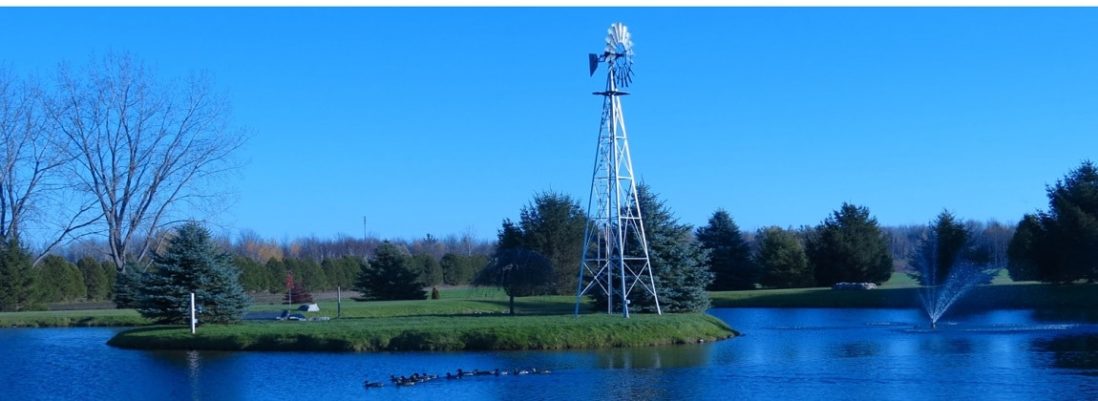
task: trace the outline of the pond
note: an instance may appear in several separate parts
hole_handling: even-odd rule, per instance
[[[307,353],[148,352],[116,349],[103,344],[117,329],[92,328],[0,330],[0,400],[335,400],[394,399],[409,400],[715,400],[738,399],[809,400],[828,399],[919,400],[950,399],[1053,400],[1098,399],[1098,313],[1052,313],[1029,310],[996,311],[946,317],[935,332],[927,330],[920,311],[895,309],[757,309],[714,309],[710,312],[744,333],[742,337],[716,343],[655,348],[536,352],[370,353],[355,354]],[[552,374],[471,377],[458,380],[438,380],[409,387],[362,388],[362,379],[385,380],[389,375],[419,372],[444,375],[450,370],[530,368],[551,369]]]

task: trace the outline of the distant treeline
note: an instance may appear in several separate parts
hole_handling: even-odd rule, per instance
[[[281,242],[263,238],[251,231],[246,231],[233,240],[224,236],[214,239],[233,256],[233,263],[240,271],[240,283],[250,293],[281,293],[286,291],[286,277],[291,271],[296,283],[311,292],[333,291],[337,288],[350,289],[354,287],[356,277],[385,240],[373,237],[365,238],[341,236],[331,239],[308,237]],[[34,268],[37,276],[35,295],[41,303],[111,300],[117,273],[113,263],[96,255],[104,255],[104,242],[82,241],[56,249],[58,254],[47,256]],[[466,233],[440,238],[430,235],[414,240],[388,240],[408,255],[410,268],[424,286],[451,285],[468,285],[490,262],[497,245],[496,241],[479,240]],[[909,259],[929,228],[925,225],[882,226],[895,271],[907,271]],[[1007,246],[1014,231],[1012,226],[993,221],[985,223],[969,221],[965,224],[976,235],[974,240],[990,249],[997,264],[1005,266]],[[774,227],[741,233],[748,261],[773,246]],[[563,282],[558,292],[564,293],[573,288],[574,278],[570,267],[556,277]],[[801,245],[815,227],[785,230]],[[709,270],[718,275],[717,285],[710,289],[730,289],[720,285],[723,270],[709,259]],[[553,259],[556,264],[570,264],[571,259],[579,260],[577,255],[560,254]],[[751,288],[758,284],[764,272],[757,272],[750,280]],[[772,287],[801,286],[770,283]],[[576,247],[571,243],[566,247],[544,246],[557,249]],[[804,286],[816,285],[815,280],[803,282]],[[573,224],[572,229],[578,231],[583,226]]]

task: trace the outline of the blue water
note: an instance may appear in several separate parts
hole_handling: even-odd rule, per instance
[[[939,400],[943,399],[1052,400],[1098,399],[1098,321],[1095,314],[1058,314],[1033,311],[998,311],[945,318],[934,331],[927,330],[921,314],[916,310],[764,309],[715,309],[710,312],[744,333],[742,337],[716,343],[668,347],[593,351],[410,353],[149,352],[116,349],[103,344],[117,329],[0,329],[0,400],[352,400],[375,399],[426,400],[718,400],[741,399],[794,400]],[[439,380],[405,388],[362,389],[363,378],[381,380],[392,374],[419,372],[444,375],[446,371],[524,367],[553,370],[549,375],[477,377],[451,381]]]

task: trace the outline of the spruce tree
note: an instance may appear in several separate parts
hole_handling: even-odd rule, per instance
[[[648,185],[643,183],[637,186],[637,195],[644,222],[646,236],[648,240],[649,255],[659,302],[663,312],[701,312],[709,307],[710,302],[706,289],[712,282],[713,276],[706,267],[706,252],[692,238],[693,227],[679,222],[668,206],[653,193]],[[630,294],[630,312],[656,312],[654,298],[638,285]],[[604,295],[595,290],[591,295],[595,302],[596,310],[605,310],[606,300]],[[615,302],[615,309],[620,310],[620,302]]]
[[[755,262],[761,271],[760,283],[764,286],[770,288],[790,288],[811,287],[815,281],[803,246],[795,233],[778,227],[769,227],[758,230],[756,239],[759,247]]]
[[[716,291],[753,289],[758,279],[758,269],[751,259],[750,247],[741,234],[740,230],[731,217],[724,209],[716,211],[709,220],[707,225],[698,229],[695,235],[703,250],[708,251],[707,266],[714,277],[709,289]]]
[[[17,239],[13,235],[8,241],[0,242],[0,311],[9,312],[25,311],[34,308],[36,287],[35,282],[37,278],[32,266],[32,258],[28,251],[22,247]]]
[[[138,308],[138,300],[146,273],[140,271],[138,267],[131,264],[121,271],[111,267],[116,273],[114,283],[111,290],[112,294],[111,298],[117,309],[123,309]]]
[[[892,258],[888,248],[887,234],[880,229],[876,220],[870,217],[868,208],[844,203],[840,209],[835,211],[810,233],[806,246],[806,250],[815,275],[817,285],[830,286],[840,282],[872,282],[878,284],[888,281],[892,272]]]
[[[426,299],[427,295],[417,273],[411,269],[409,257],[405,255],[401,248],[385,240],[377,249],[374,259],[362,269],[356,281],[356,290],[360,291],[365,299],[382,300],[403,300]]]
[[[163,253],[155,253],[151,270],[142,281],[137,299],[138,311],[144,316],[160,323],[187,323],[189,319],[189,293],[195,293],[195,304],[203,310],[198,319],[206,323],[232,323],[241,319],[250,301],[238,280],[238,272],[232,265],[230,255],[218,249],[205,228],[191,221],[179,228]]]

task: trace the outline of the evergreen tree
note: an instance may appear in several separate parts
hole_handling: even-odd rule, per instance
[[[101,300],[108,299],[109,292],[109,284],[107,275],[102,268],[102,264],[90,256],[86,256],[77,262],[77,267],[82,274],[86,288],[87,300]]]
[[[252,259],[248,257],[240,255],[233,255],[233,265],[239,272],[239,281],[245,290],[249,292],[256,292],[265,291],[270,287],[269,276],[264,266]]]
[[[709,289],[716,291],[753,289],[758,279],[758,270],[751,258],[749,245],[743,238],[739,229],[731,217],[724,209],[716,211],[709,220],[707,225],[698,229],[695,235],[702,249],[708,251],[707,267],[714,277]]]
[[[581,254],[583,250],[583,236],[586,223],[586,217],[578,202],[565,194],[545,192],[535,196],[532,202],[521,210],[519,223],[522,247],[543,256],[550,261],[552,269],[549,285],[545,288],[551,293],[561,295],[574,294]]]
[[[116,283],[118,272],[117,268],[109,261],[105,260],[100,262],[100,268],[106,279],[105,285],[106,289],[106,296],[102,299],[111,300],[114,298],[114,290]]]
[[[329,280],[329,285],[338,287],[346,290],[353,287],[358,272],[362,270],[364,264],[361,258],[347,255],[339,258],[329,259],[325,259],[321,264]]]
[[[45,302],[68,302],[86,299],[87,291],[82,272],[62,257],[55,255],[47,255],[41,262],[37,269],[38,277],[37,281],[39,298]]]
[[[36,298],[35,293],[37,277],[32,266],[32,258],[28,251],[22,247],[13,234],[8,241],[0,242],[0,311],[9,312],[16,312],[34,309]]]
[[[650,260],[659,301],[663,312],[700,312],[708,308],[710,303],[706,288],[712,283],[713,275],[706,267],[706,252],[692,238],[693,227],[687,224],[681,224],[668,207],[647,185],[643,183],[637,186],[637,195],[645,226],[645,231],[648,242]],[[630,312],[656,312],[654,298],[638,286],[630,294]],[[597,310],[605,310],[606,300],[604,295],[596,291],[592,293]],[[615,308],[620,310],[620,302],[615,302]]]
[[[426,285],[434,286],[442,283],[443,279],[443,273],[439,262],[433,258],[430,254],[422,253],[412,255],[411,263],[414,270],[418,273],[420,282]]]
[[[130,264],[120,272],[113,268],[116,272],[114,284],[112,287],[112,300],[118,309],[138,308],[138,300],[146,273],[142,272],[135,266]]]
[[[463,285],[470,284],[475,276],[488,264],[487,258],[483,255],[461,255],[453,253],[446,253],[440,261],[440,267],[442,270],[444,283],[448,285]]]
[[[1066,283],[1078,280],[1098,281],[1098,169],[1091,161],[1084,161],[1080,167],[1070,172],[1053,186],[1048,187],[1049,210],[1032,215],[1026,215],[1018,227],[1008,249],[1009,259],[1008,269],[1013,276],[1032,278],[1047,282]]]
[[[319,263],[311,259],[289,258],[285,258],[282,262],[287,270],[293,272],[296,282],[310,292],[321,291],[329,288],[326,275]]]
[[[191,222],[180,227],[169,241],[167,248],[164,252],[154,254],[152,269],[142,281],[137,299],[138,310],[143,316],[161,323],[179,324],[189,322],[189,293],[195,293],[196,306],[201,308],[200,321],[210,323],[232,323],[241,319],[250,301],[239,282],[238,271],[232,266],[231,257],[217,248],[208,231],[197,223]]]
[[[410,267],[409,257],[405,255],[401,248],[387,241],[386,241],[377,248],[375,258],[361,270],[356,281],[356,290],[360,291],[365,299],[384,300],[400,300],[425,299],[427,295],[423,285],[419,281],[418,276]]]
[[[265,267],[267,274],[267,279],[268,287],[267,291],[273,294],[280,293],[285,290],[284,279],[289,271],[281,259],[271,258],[266,262]]]
[[[1048,263],[1053,257],[1045,240],[1046,234],[1038,216],[1033,214],[1026,214],[1018,225],[1008,247],[1008,273],[1013,281],[1027,281],[1038,280],[1042,278],[1038,263]]]
[[[808,259],[803,246],[795,233],[778,227],[769,227],[758,230],[757,237],[759,249],[754,260],[762,272],[760,283],[764,286],[771,288],[792,288],[811,287],[814,283],[814,275],[808,263]]]
[[[987,266],[990,262],[990,255],[987,249],[977,246],[974,234],[948,210],[944,210],[937,217],[935,221],[931,223],[927,234],[918,247],[915,255],[911,258],[912,272],[908,274],[917,280],[923,285],[940,285],[947,280],[956,265],[961,264],[977,266]]]
[[[879,227],[876,219],[870,217],[869,210],[865,207],[844,203],[842,207],[822,222],[808,237],[806,252],[815,274],[817,285],[830,286],[840,282],[871,282],[879,284],[888,280],[892,272],[892,258],[889,251],[887,235]]]

